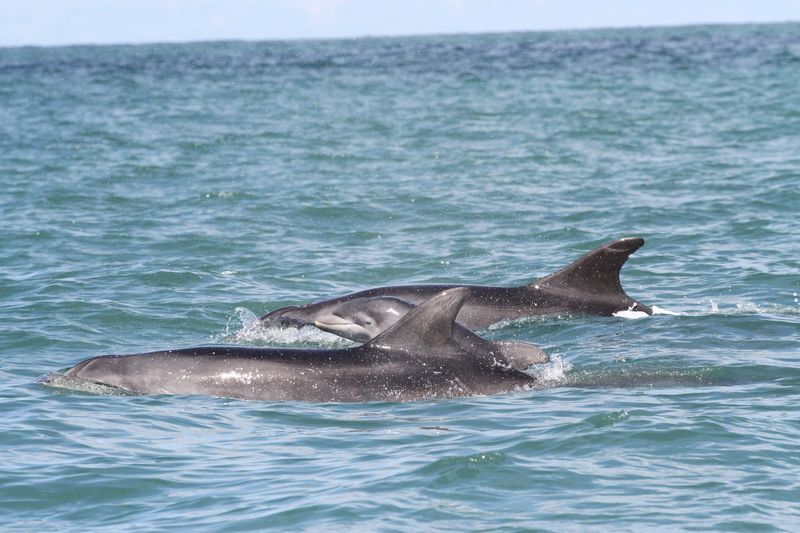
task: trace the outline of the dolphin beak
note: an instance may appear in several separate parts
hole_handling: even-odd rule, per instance
[[[329,315],[314,321],[314,325],[319,329],[357,342],[366,342],[370,340],[370,336],[362,328],[351,321],[335,315]]]
[[[314,324],[318,329],[339,334],[347,328],[354,326],[354,322],[336,317],[326,317],[323,319],[314,321]]]

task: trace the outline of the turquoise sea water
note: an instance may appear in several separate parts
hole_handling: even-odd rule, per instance
[[[800,24],[287,42],[242,42],[163,45],[0,49],[0,515],[3,529],[206,529],[541,529],[554,531],[627,529],[798,530],[800,526],[800,114]],[[481,331],[487,337],[529,340],[548,350],[554,361],[536,371],[542,387],[507,395],[409,403],[327,404],[254,402],[205,397],[100,395],[48,388],[35,380],[90,356],[209,344],[344,346],[346,342],[322,333],[261,330],[251,320],[269,310],[377,285],[428,282],[516,285],[551,272],[597,245],[622,236],[643,236],[648,242],[623,268],[623,285],[633,298],[675,313],[644,318],[548,317],[503,324]]]

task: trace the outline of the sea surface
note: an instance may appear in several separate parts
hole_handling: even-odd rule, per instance
[[[238,42],[0,49],[0,530],[392,530],[800,530],[800,24],[783,24],[278,42]],[[631,296],[666,313],[646,318],[553,316],[507,322],[479,332],[488,338],[528,340],[546,348],[552,363],[532,370],[542,386],[497,396],[402,403],[327,404],[247,401],[198,396],[123,396],[52,388],[36,381],[90,356],[222,343],[261,346],[341,347],[350,343],[314,330],[286,331],[258,328],[253,319],[274,308],[321,299],[376,285],[432,282],[521,285],[560,268],[595,246],[628,235],[647,239],[622,270],[622,284]]]

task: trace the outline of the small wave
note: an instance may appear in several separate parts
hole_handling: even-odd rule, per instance
[[[630,418],[630,413],[626,410],[622,410],[616,411],[594,415],[586,418],[583,422],[588,424],[597,428],[609,427],[626,420]]]

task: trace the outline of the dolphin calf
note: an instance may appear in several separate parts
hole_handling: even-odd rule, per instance
[[[262,400],[292,400],[321,402],[410,401],[437,398],[492,394],[511,391],[535,383],[535,378],[510,366],[501,354],[492,352],[492,345],[479,338],[474,342],[461,342],[452,335],[456,316],[469,295],[469,289],[455,288],[446,290],[417,306],[391,327],[367,343],[353,348],[316,350],[279,348],[203,347],[127,355],[108,355],[88,359],[67,370],[64,376],[144,394],[196,394]]]
[[[395,286],[378,287],[302,306],[285,307],[273,311],[259,318],[263,324],[285,327],[297,327],[314,324],[320,316],[330,315],[330,309],[347,301],[361,298],[392,297],[417,304],[444,290],[462,286],[470,288],[471,293],[458,315],[458,322],[469,329],[477,329],[500,321],[528,316],[567,313],[609,316],[621,311],[636,311],[652,314],[652,309],[629,297],[622,288],[619,277],[621,268],[631,254],[644,245],[644,238],[625,238],[610,242],[591,251],[557,272],[520,287],[502,287],[448,284]]]
[[[326,308],[325,312],[319,313],[314,323],[319,329],[359,342],[367,342],[393,325],[409,312],[416,307],[412,304],[398,298],[384,296],[371,298],[358,298],[344,301]],[[530,343],[519,341],[491,341],[483,339],[457,322],[453,328],[453,338],[460,344],[471,344],[488,343],[489,351],[501,354],[513,368],[524,370],[533,365],[547,363],[550,359],[540,348]]]

